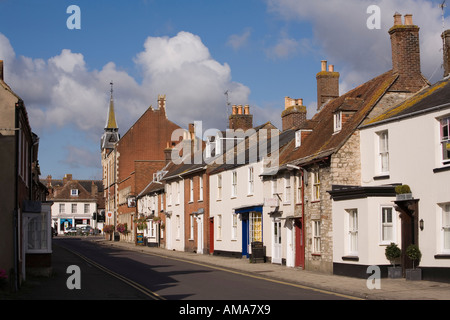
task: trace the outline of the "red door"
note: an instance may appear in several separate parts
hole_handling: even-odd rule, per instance
[[[210,250],[210,254],[213,254],[214,252],[214,217],[211,217],[210,220],[210,226],[209,224],[210,232]]]
[[[304,233],[303,226],[301,219],[296,219],[295,222],[295,246],[296,250],[295,255],[295,267],[302,267],[304,270],[305,256],[305,250],[303,234]]]

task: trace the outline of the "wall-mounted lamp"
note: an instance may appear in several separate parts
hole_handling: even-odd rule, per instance
[[[422,232],[424,228],[424,222],[422,218],[419,222],[419,227]]]

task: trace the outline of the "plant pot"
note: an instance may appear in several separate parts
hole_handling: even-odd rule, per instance
[[[397,194],[396,196],[396,200],[400,201],[405,200],[410,200],[414,197],[412,197],[412,193],[407,193],[403,194]]]
[[[392,278],[393,279],[398,278],[403,278],[402,267],[388,267],[388,278]]]
[[[416,281],[418,280],[422,280],[422,271],[420,268],[417,268],[413,269],[406,269],[406,280]]]

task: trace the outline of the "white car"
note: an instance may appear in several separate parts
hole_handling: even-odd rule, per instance
[[[75,233],[77,232],[77,228],[73,227],[69,228],[64,231],[64,234]]]

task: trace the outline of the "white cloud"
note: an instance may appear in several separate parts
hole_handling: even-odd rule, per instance
[[[294,55],[298,52],[300,45],[298,41],[294,39],[290,38],[281,38],[276,45],[266,50],[266,53],[269,58],[276,59],[282,59],[287,58]]]
[[[246,28],[243,32],[242,34],[234,34],[230,36],[227,42],[227,45],[231,46],[234,50],[237,50],[241,48],[247,44],[250,36],[251,32],[250,28]]]
[[[442,70],[440,66],[442,62],[441,40],[440,36],[442,32],[441,11],[438,6],[439,1],[413,0],[318,0],[314,1],[300,0],[267,0],[269,11],[288,21],[306,21],[312,24],[314,36],[314,45],[320,48],[322,52],[322,59],[328,60],[341,74],[342,88],[350,89],[385,71],[392,69],[390,40],[388,30],[393,24],[393,16],[395,12],[406,14],[413,14],[413,23],[420,27],[422,73],[433,82],[442,77]],[[367,19],[371,16],[367,12],[367,8],[371,5],[379,5],[381,12],[381,29],[371,30],[367,28]],[[450,26],[450,19],[446,18],[446,25]]]
[[[135,79],[111,62],[104,65],[101,70],[88,70],[82,53],[75,53],[65,49],[59,54],[45,61],[16,55],[9,41],[4,35],[0,34],[0,58],[5,62],[5,80],[26,103],[33,129],[39,129],[47,127],[60,127],[73,125],[84,131],[95,132],[99,137],[105,123],[109,97],[109,82],[114,81],[114,94],[118,125],[121,130],[127,130],[151,104],[155,106],[158,94],[167,94],[167,108],[169,119],[183,126],[196,120],[203,120],[207,126],[225,127],[224,118],[226,103],[224,92],[229,89],[241,104],[246,103],[250,92],[247,87],[239,83],[232,82],[230,66],[222,64],[213,59],[208,50],[199,37],[187,32],[181,32],[173,37],[148,37],[144,44],[144,51],[137,54],[134,62],[142,73],[142,83],[138,83]]]

